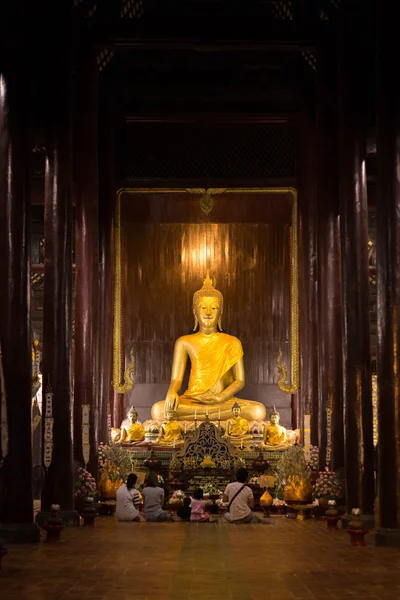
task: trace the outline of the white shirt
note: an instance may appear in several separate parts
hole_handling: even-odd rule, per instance
[[[126,484],[122,484],[117,491],[116,496],[116,516],[119,521],[131,521],[139,515],[139,511],[135,508],[134,501],[137,505],[139,502],[139,498],[138,491],[134,488],[128,490]]]
[[[244,518],[250,514],[251,510],[248,504],[248,500],[253,499],[253,492],[247,485],[236,497],[233,501],[230,507],[230,514],[233,521],[238,520]],[[243,485],[243,483],[238,482],[228,483],[223,494],[228,497],[229,503],[231,500]]]

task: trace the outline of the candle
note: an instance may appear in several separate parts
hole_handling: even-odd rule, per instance
[[[221,417],[221,412],[219,408],[218,418],[220,421]]]
[[[195,416],[194,417],[196,421],[197,419],[197,410],[195,410]]]
[[[243,449],[243,439],[241,439],[241,449]]]
[[[173,445],[174,449],[176,446],[176,441],[174,438]]]
[[[186,435],[187,429],[187,425],[185,421],[184,426],[184,432]]]
[[[208,416],[208,408],[206,408],[206,416]]]

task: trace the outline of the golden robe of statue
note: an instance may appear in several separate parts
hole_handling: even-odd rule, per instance
[[[133,423],[135,424],[132,424],[126,428],[127,436],[125,440],[125,441],[129,442],[134,441],[140,441],[144,439],[145,434],[143,425],[137,423]]]
[[[180,423],[175,420],[176,416],[175,411],[168,411],[167,413],[166,422],[162,424],[160,434],[157,439],[155,443],[159,445],[172,446],[178,445],[183,443],[184,441],[182,434]]]
[[[264,420],[266,412],[264,405],[253,401],[240,399],[234,396],[244,387],[245,381],[242,344],[236,337],[222,333],[221,319],[223,311],[223,298],[221,293],[213,287],[211,279],[207,276],[201,289],[193,295],[193,310],[195,322],[194,330],[199,329],[196,333],[180,337],[175,344],[171,381],[165,401],[157,402],[152,408],[152,418],[162,420],[166,409],[171,409],[177,412],[177,420],[193,421],[196,417],[202,420],[207,413],[211,420],[226,420],[230,418],[233,405],[238,402],[244,418],[250,420]],[[191,369],[188,389],[180,397],[178,393],[181,387],[188,357],[191,362]]]
[[[133,443],[142,441],[145,437],[145,433],[143,425],[137,422],[138,414],[135,408],[132,406],[127,414],[127,420],[123,421],[120,430],[116,428],[112,428],[112,439],[115,443],[119,444],[124,443]]]
[[[230,436],[235,437],[242,437],[248,435],[249,435],[249,422],[245,419],[241,417],[237,417],[233,419],[232,419],[231,423]]]
[[[225,437],[230,437],[233,444],[238,441],[242,442],[252,442],[252,437],[250,433],[249,424],[248,420],[241,417],[241,409],[237,401],[232,408],[232,412],[233,416],[232,419],[228,420],[226,430]]]
[[[263,441],[262,445],[264,448],[273,447],[273,449],[279,449],[279,447],[284,447],[288,445],[287,434],[285,428],[279,424],[280,415],[279,415],[274,406],[274,410],[270,413],[270,425],[265,426],[263,434]]]

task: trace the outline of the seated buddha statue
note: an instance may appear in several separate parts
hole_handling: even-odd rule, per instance
[[[229,437],[233,444],[237,443],[252,442],[252,436],[250,433],[248,420],[241,417],[241,409],[238,403],[236,401],[232,408],[233,417],[227,421],[227,425],[226,432],[224,437]]]
[[[236,402],[240,407],[243,418],[250,420],[264,420],[266,414],[265,405],[254,401],[240,399],[235,396],[244,386],[245,380],[242,343],[237,338],[222,332],[223,298],[221,292],[214,288],[213,283],[207,274],[202,287],[193,295],[194,333],[180,337],[175,344],[170,385],[165,400],[155,403],[152,408],[152,418],[161,420],[166,409],[176,410],[178,420],[191,421],[204,418],[208,414],[210,420],[227,420],[231,417],[232,407]],[[188,358],[192,361],[188,389],[180,396],[179,393],[182,383]]]
[[[288,443],[287,437],[287,433],[285,428],[279,424],[280,416],[274,405],[274,408],[271,412],[269,418],[270,424],[265,426],[263,433],[263,438],[262,447],[275,450],[287,447]]]
[[[120,430],[120,435],[115,437],[115,443],[119,444],[126,443],[134,443],[142,441],[145,437],[145,433],[144,428],[142,424],[137,423],[138,415],[136,409],[132,406],[127,414],[127,419],[122,422]]]
[[[165,446],[175,446],[184,442],[180,423],[176,419],[176,412],[171,409],[167,409],[166,413],[165,422],[163,422],[161,426],[160,433],[155,443],[155,444]]]

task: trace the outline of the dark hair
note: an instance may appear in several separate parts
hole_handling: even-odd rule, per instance
[[[183,501],[183,505],[186,507],[190,506],[191,502],[191,501],[190,497],[186,496],[187,497],[184,497]]]
[[[151,473],[147,476],[146,485],[150,487],[157,487],[158,485],[158,478],[156,474],[155,473]]]
[[[126,484],[127,488],[128,489],[132,489],[135,485],[137,481],[138,477],[136,474],[131,473],[131,474],[128,475]]]
[[[194,499],[198,500],[202,500],[203,498],[203,492],[202,488],[197,488],[194,492],[194,496],[193,494]]]
[[[248,477],[248,472],[246,468],[242,467],[240,467],[236,472],[236,477],[237,481],[241,483],[245,483],[247,481]]]

